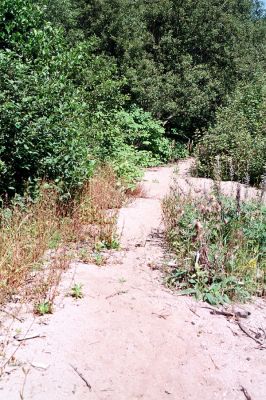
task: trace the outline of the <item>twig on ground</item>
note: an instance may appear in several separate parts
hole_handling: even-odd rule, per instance
[[[24,400],[24,391],[27,378],[28,374],[30,370],[31,369],[26,370],[23,366],[22,370],[25,376],[24,377],[22,388],[19,394],[20,394],[20,399],[23,400]]]
[[[43,338],[47,336],[43,335],[37,334],[39,335],[35,335],[26,337],[18,337],[18,335],[15,335],[14,338],[15,339],[20,342],[32,339],[39,338]]]
[[[226,326],[230,329],[234,336],[238,336],[238,333],[233,330],[229,325]]]
[[[215,369],[219,370],[220,369],[216,364],[213,359],[211,355],[209,353],[209,356],[215,368]]]
[[[112,298],[113,297],[118,296],[122,294],[125,294],[129,291],[119,291],[106,297],[106,299]]]
[[[263,343],[250,334],[244,326],[238,321],[236,321],[239,327],[242,331],[243,332],[249,337],[252,339],[261,346],[263,345]]]
[[[100,343],[99,339],[98,341],[96,341],[86,344],[89,345],[93,345],[99,343]]]
[[[167,318],[168,316],[169,318],[170,314],[160,314],[153,312],[152,311],[152,315],[155,315],[160,318],[166,320]]]
[[[222,310],[218,310],[208,306],[202,306],[201,308],[212,310],[210,312],[210,314],[217,315],[222,315],[228,317],[233,317],[236,315],[231,312],[224,311]]]
[[[188,307],[190,311],[198,317],[200,317],[200,316],[193,308],[189,307]]]
[[[143,289],[138,287],[132,286],[131,287],[131,288],[136,290],[145,291]]]
[[[242,386],[241,385],[241,389],[240,389],[243,393],[246,399],[247,400],[252,400],[251,396],[249,394],[246,389]]]
[[[82,374],[83,373],[80,373],[76,367],[71,364],[70,365],[71,367],[84,382],[90,391],[92,390],[92,387],[86,379]]]
[[[15,315],[14,314],[7,311],[3,309],[0,309],[0,312],[2,312],[8,315],[22,323],[23,321],[24,320],[20,318]]]
[[[205,306],[204,306],[200,308],[204,308],[209,309],[212,311],[209,313],[216,315],[222,315],[227,317],[242,318],[247,318],[250,314],[249,312],[245,311],[232,311],[218,310],[211,307]]]

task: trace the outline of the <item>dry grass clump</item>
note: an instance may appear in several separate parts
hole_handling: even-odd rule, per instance
[[[126,194],[127,195],[129,199],[140,198],[145,198],[147,195],[146,191],[142,184],[140,183],[133,188],[127,189]]]
[[[0,245],[0,301],[1,303],[9,299],[26,280],[29,272],[39,267],[39,264],[44,253],[50,246],[53,239],[57,233],[59,224],[56,205],[57,195],[54,190],[41,190],[38,202],[25,204],[24,207],[17,205],[10,208],[6,208],[1,211],[0,230],[1,228]]]
[[[86,183],[76,199],[67,205],[59,202],[57,191],[46,184],[42,185],[38,199],[34,202],[25,200],[23,204],[3,208],[0,212],[0,304],[18,298],[20,302],[27,299],[39,303],[43,298],[52,303],[56,293],[56,288],[59,282],[63,270],[68,266],[70,259],[68,252],[73,242],[83,242],[90,251],[98,240],[104,240],[109,241],[113,240],[116,221],[116,212],[109,211],[119,209],[124,199],[124,195],[117,185],[116,178],[111,169],[106,167],[99,170],[95,176]]]
[[[82,242],[89,238],[93,239],[94,242],[101,241],[111,242],[114,235],[117,214],[122,205],[125,200],[125,194],[122,188],[118,184],[116,176],[112,169],[108,166],[99,169],[94,177],[84,184],[84,186],[78,198],[75,203],[72,217],[75,227],[75,231],[78,235],[75,239]]]

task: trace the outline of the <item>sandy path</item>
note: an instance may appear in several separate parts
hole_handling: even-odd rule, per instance
[[[58,304],[56,312],[47,319],[47,325],[40,322],[46,319],[36,319],[30,331],[46,337],[27,341],[16,353],[16,359],[24,364],[25,371],[29,370],[26,379],[21,367],[17,367],[0,382],[0,400],[18,400],[24,383],[23,400],[66,400],[70,399],[89,400],[117,400],[212,399],[246,400],[240,389],[242,384],[254,400],[264,400],[266,396],[266,364],[265,351],[258,350],[256,343],[241,333],[237,326],[222,316],[211,316],[208,310],[189,298],[182,298],[172,294],[162,286],[160,273],[149,268],[159,262],[163,256],[162,244],[158,238],[162,229],[160,201],[169,190],[174,167],[147,170],[144,180],[145,198],[138,198],[120,212],[118,227],[121,237],[122,250],[113,254],[107,266],[101,267],[80,263],[76,265],[76,282],[83,282],[85,297],[77,302],[67,296]],[[248,307],[256,324],[265,324],[266,317],[263,302],[259,302]],[[186,183],[187,164],[180,163],[178,178],[183,187]],[[17,328],[24,330],[30,319],[23,325],[18,322],[13,326],[14,333]],[[90,385],[90,389],[72,367],[76,367]],[[72,275],[70,270],[66,275],[66,280]]]

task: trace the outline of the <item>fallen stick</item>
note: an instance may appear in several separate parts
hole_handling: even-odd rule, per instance
[[[242,331],[243,332],[250,338],[252,339],[261,346],[263,345],[263,343],[250,334],[244,326],[243,328],[243,325],[238,321],[236,321],[239,327]]]
[[[220,369],[216,364],[213,359],[211,355],[209,353],[209,356],[215,368],[215,369],[219,370]]]
[[[230,329],[234,336],[238,336],[238,333],[233,330],[229,325],[226,326]]]
[[[233,317],[236,315],[231,312],[224,311],[215,309],[211,307],[205,306],[200,307],[206,309],[212,310],[210,312],[210,314],[217,315],[222,315],[228,317]]]
[[[86,344],[89,345],[93,345],[99,343],[100,343],[99,339],[98,341],[96,341]]]
[[[198,317],[200,317],[200,316],[193,308],[189,307],[188,307],[190,311]]]
[[[20,395],[20,399],[23,400],[24,400],[24,393],[27,377],[29,373],[30,369],[26,370],[23,366],[22,370],[24,374],[24,378],[22,388],[19,394]]]
[[[204,306],[200,308],[204,308],[209,309],[212,311],[209,313],[216,315],[222,315],[228,317],[243,318],[247,318],[250,314],[249,312],[243,311],[238,311],[234,312],[234,311],[231,312],[223,310],[218,310],[211,307]]]
[[[18,335],[15,335],[14,338],[15,339],[20,342],[32,339],[39,338],[43,338],[47,336],[43,335],[38,334],[38,335],[31,336],[19,338]]]
[[[168,316],[169,318],[170,314],[158,314],[154,312],[152,312],[152,315],[155,315],[159,318],[166,320],[167,318]]]
[[[88,381],[86,379],[82,374],[82,373],[79,372],[78,369],[71,364],[70,365],[71,367],[83,381],[85,383],[89,390],[90,392],[92,389],[92,388]]]
[[[241,385],[241,390],[246,398],[246,400],[252,400],[251,396],[249,394],[246,389],[242,386]]]
[[[24,320],[20,318],[14,315],[14,314],[7,311],[3,309],[0,309],[0,312],[2,312],[8,315],[22,323],[23,321]]]
[[[228,317],[233,317],[236,315],[230,312],[217,310],[212,309],[212,311],[210,313],[214,315],[222,315]]]
[[[118,295],[125,294],[128,292],[126,291],[119,291],[106,297],[106,299],[108,299],[114,297]]]

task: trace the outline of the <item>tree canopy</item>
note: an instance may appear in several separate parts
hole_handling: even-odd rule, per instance
[[[90,176],[96,163],[104,161],[111,162],[120,174],[126,178],[137,176],[139,165],[151,165],[179,157],[185,153],[178,141],[194,140],[221,120],[221,107],[227,107],[243,85],[265,85],[266,23],[264,12],[260,1],[244,0],[196,0],[53,0],[1,0],[0,8],[0,195],[13,194],[42,179],[54,180],[63,193],[69,195]]]

